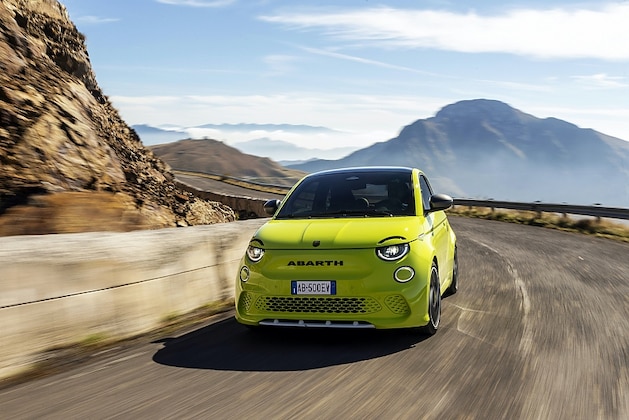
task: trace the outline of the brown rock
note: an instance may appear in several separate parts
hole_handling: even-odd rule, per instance
[[[55,0],[2,0],[0,8],[0,235],[108,230],[127,230],[225,222],[235,219],[234,211],[220,203],[205,201],[178,189],[173,183],[174,178],[168,166],[142,145],[135,131],[126,124],[98,86],[90,63],[83,36],[70,20],[64,7]]]

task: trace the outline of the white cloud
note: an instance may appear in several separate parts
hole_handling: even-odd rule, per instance
[[[73,20],[78,24],[93,25],[97,24],[101,24],[115,22],[119,21],[119,19],[115,18],[106,18],[90,15],[86,16],[81,16]]]
[[[226,144],[233,145],[248,141],[262,138],[283,141],[291,143],[307,149],[332,149],[344,147],[364,148],[377,142],[387,140],[392,137],[389,132],[385,131],[365,132],[350,132],[344,133],[338,132],[314,133],[304,133],[278,130],[274,131],[257,130],[251,131],[222,131],[218,129],[192,128],[184,129],[188,135],[193,138],[208,138],[225,142]],[[286,159],[286,157],[275,156],[274,159]],[[341,155],[336,156],[337,159],[343,156]]]
[[[610,76],[604,73],[598,73],[598,74],[582,76],[573,76],[573,80],[574,79],[583,84],[592,88],[625,88],[629,87],[629,83],[627,83],[627,78],[623,77],[614,76]]]
[[[429,48],[470,53],[506,53],[545,58],[594,58],[606,60],[629,60],[629,45],[626,41],[629,36],[629,2],[605,4],[595,9],[576,8],[532,9],[521,9],[511,10],[498,15],[482,15],[472,12],[463,14],[437,10],[420,10],[396,9],[387,7],[331,12],[288,13],[260,16],[261,20],[284,25],[291,29],[304,30],[319,30],[331,38],[343,41],[367,41],[384,47]]]
[[[325,127],[345,132],[343,139],[331,135],[317,140],[317,147],[327,148],[384,141],[396,136],[402,127],[418,119],[430,117],[439,109],[454,100],[425,97],[329,94],[325,95],[312,92],[293,92],[286,94],[273,95],[195,96],[150,96],[144,97],[114,96],[110,98],[128,124],[147,124],[158,126],[173,124],[183,127],[189,127],[212,123],[257,123],[304,124]],[[233,140],[218,138],[229,142]]]
[[[155,126],[170,124],[180,127],[191,127],[213,123],[252,123],[303,124],[325,127],[343,132],[327,134],[316,137],[297,134],[283,134],[281,138],[277,138],[278,133],[256,133],[254,137],[274,136],[275,139],[289,141],[304,147],[331,148],[342,146],[365,146],[376,142],[388,140],[396,136],[403,127],[417,120],[432,117],[444,106],[461,99],[457,98],[414,96],[330,94],[326,95],[315,92],[293,92],[281,95],[185,96],[151,96],[143,97],[115,96],[109,97],[128,124],[147,124]],[[625,122],[629,119],[629,108],[599,108],[572,106],[564,107],[523,102],[519,103],[503,98],[509,105],[540,118],[552,117],[559,118],[585,128],[589,128],[629,141],[629,130]],[[234,134],[207,131],[194,133],[200,136],[207,135],[230,144],[238,141],[251,140],[250,133]]]
[[[207,7],[211,8],[218,7],[224,7],[236,3],[237,0],[155,0],[159,3],[181,6],[200,7]]]
[[[435,73],[426,72],[408,67],[400,66],[380,61],[362,58],[357,56],[349,55],[327,50],[305,47],[299,47],[303,50],[310,53],[334,58],[366,64],[392,69],[416,73],[434,76],[438,76],[442,77],[444,75],[439,75]]]

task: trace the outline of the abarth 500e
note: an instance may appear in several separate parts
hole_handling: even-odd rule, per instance
[[[425,174],[420,169],[400,167],[359,167],[324,171],[307,175],[292,187],[283,200],[269,200],[264,209],[273,217],[259,228],[251,239],[241,262],[236,281],[235,295],[236,319],[239,323],[251,326],[355,328],[417,328],[432,336],[440,324],[442,295],[457,293],[458,271],[456,237],[444,211],[452,206],[452,198],[443,194],[434,194]]]

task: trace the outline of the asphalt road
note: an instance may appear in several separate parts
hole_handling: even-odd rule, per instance
[[[444,300],[441,330],[430,339],[410,332],[364,331],[279,331],[266,334],[251,332],[235,323],[229,313],[195,330],[107,353],[89,363],[56,375],[0,390],[0,418],[84,418],[359,419],[629,419],[629,244],[532,227],[497,222],[450,217],[459,240],[461,286],[459,293]]]

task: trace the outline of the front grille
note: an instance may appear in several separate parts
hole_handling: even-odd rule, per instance
[[[394,313],[400,315],[405,315],[409,313],[410,309],[406,301],[403,296],[399,295],[390,295],[385,298],[385,303],[390,310]]]
[[[381,307],[375,299],[362,297],[262,297],[256,301],[256,308],[261,311],[270,312],[299,313],[349,314],[366,314],[380,311]]]

